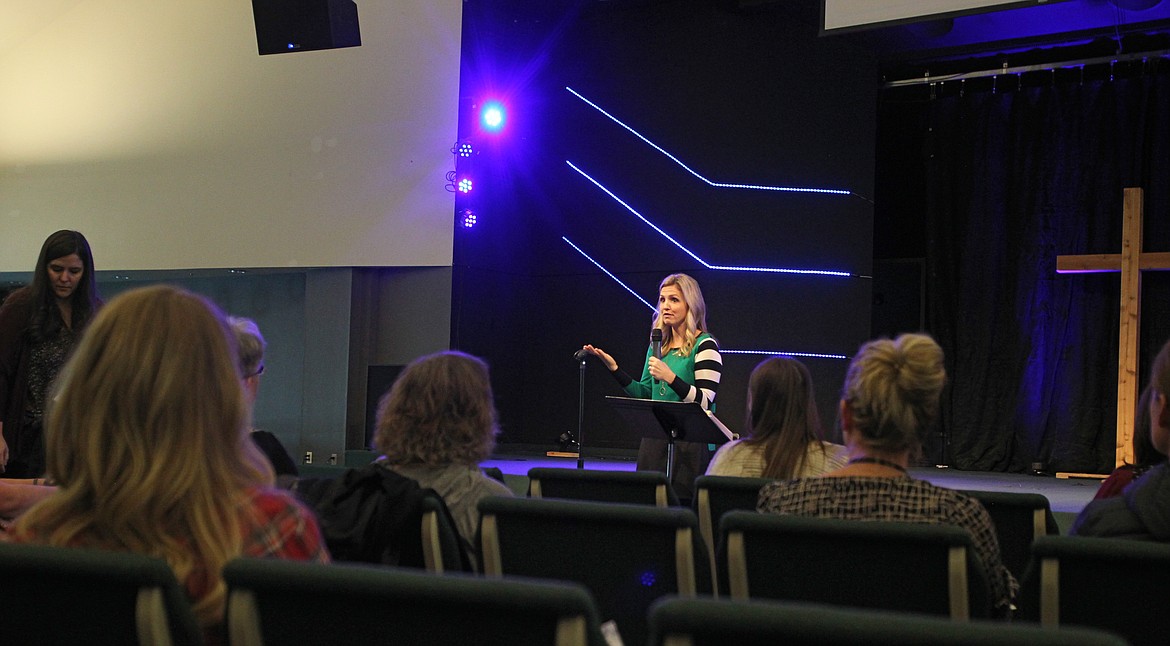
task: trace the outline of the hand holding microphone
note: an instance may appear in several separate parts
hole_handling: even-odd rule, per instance
[[[650,343],[651,341],[651,357],[648,363],[649,369],[651,374],[654,378],[656,384],[659,378],[655,373],[655,362],[660,360],[662,347],[663,334],[661,328],[654,328],[651,331]]]

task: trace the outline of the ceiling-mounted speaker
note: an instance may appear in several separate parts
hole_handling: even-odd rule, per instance
[[[361,46],[357,7],[353,0],[252,0],[258,47],[260,55]]]

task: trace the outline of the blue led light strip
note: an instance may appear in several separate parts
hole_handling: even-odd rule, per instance
[[[760,355],[767,356],[786,356],[812,358],[837,359],[846,359],[846,355],[834,354],[757,350],[737,350],[720,348],[720,354]],[[575,250],[654,312],[656,307],[647,301],[615,275],[586,253],[566,237],[562,236],[563,240]]]
[[[582,101],[628,131],[653,148],[674,162],[696,178],[713,187],[722,188],[788,192],[842,195],[851,195],[852,191],[836,189],[774,186],[713,182],[689,167],[679,159],[600,107],[566,85],[565,89]]]
[[[603,266],[587,254],[565,236],[561,238],[579,253],[602,271],[650,309],[656,312],[656,307],[644,299],[634,290],[622,281],[615,275],[609,271]]]
[[[809,353],[765,350],[734,350],[720,349],[720,354],[764,355],[762,356],[786,356],[812,358],[837,359],[841,360],[849,358],[845,355],[837,354]]]
[[[784,268],[751,267],[712,265],[687,248],[645,217],[603,185],[583,171],[567,159],[566,164],[600,189],[657,232],[706,268],[714,270],[813,275],[844,277],[854,276],[848,272],[840,271]]]

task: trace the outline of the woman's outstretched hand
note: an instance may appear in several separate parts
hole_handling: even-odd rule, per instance
[[[618,366],[613,357],[601,349],[591,345],[587,344],[581,349],[599,358],[610,372],[617,370]]]

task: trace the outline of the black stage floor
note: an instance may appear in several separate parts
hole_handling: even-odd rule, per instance
[[[1092,499],[1100,484],[1099,479],[1069,478],[1003,473],[961,471],[947,468],[923,468],[910,469],[912,476],[947,488],[992,491],[1038,493],[1047,497],[1064,534],[1075,516]],[[576,458],[539,455],[498,455],[485,462],[483,466],[497,467],[505,474],[508,485],[517,494],[524,495],[527,488],[527,471],[535,467],[575,468],[577,464]],[[595,470],[635,470],[633,459],[609,458],[591,458],[587,456],[583,468]]]

